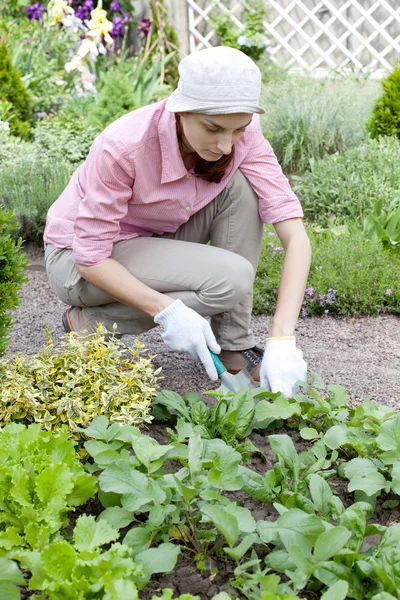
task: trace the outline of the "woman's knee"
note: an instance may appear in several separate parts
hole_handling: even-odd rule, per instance
[[[248,294],[252,289],[254,282],[255,272],[253,267],[249,261],[243,257],[236,254],[234,263],[231,269],[227,274],[230,280],[234,294],[233,295],[233,306],[241,302]]]
[[[255,274],[251,263],[243,257],[235,253],[226,251],[225,260],[215,260],[213,266],[214,273],[208,281],[207,286],[198,292],[202,299],[207,305],[218,307],[220,312],[231,309],[243,300],[252,289]]]

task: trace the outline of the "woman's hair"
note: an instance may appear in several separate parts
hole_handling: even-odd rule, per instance
[[[206,161],[197,155],[196,161],[194,167],[194,171],[198,178],[203,179],[209,182],[218,183],[222,180],[226,170],[233,160],[234,156],[234,145],[229,155],[224,155],[216,161]],[[179,148],[182,154],[184,149],[183,142],[183,128],[180,120],[180,116],[176,113],[175,114]]]

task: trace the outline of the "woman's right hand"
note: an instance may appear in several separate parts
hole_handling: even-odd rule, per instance
[[[193,360],[202,362],[205,369],[211,380],[218,380],[218,375],[209,351],[210,350],[217,354],[221,351],[210,326],[206,319],[192,309],[188,307],[179,299],[178,299],[154,316],[154,322],[163,326],[164,330],[162,334],[162,338],[166,344],[171,350],[181,352],[188,352]]]

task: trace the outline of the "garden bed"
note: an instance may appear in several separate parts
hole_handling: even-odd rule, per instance
[[[304,351],[310,369],[320,374],[325,383],[343,384],[349,394],[351,404],[355,406],[368,396],[375,401],[397,409],[400,398],[398,375],[400,368],[400,318],[392,315],[381,315],[376,317],[352,319],[346,318],[318,317],[299,320],[297,327],[298,343]],[[25,247],[30,263],[27,270],[30,280],[23,288],[21,305],[15,313],[15,322],[8,354],[20,351],[27,355],[39,352],[45,342],[45,328],[49,329],[57,348],[63,336],[60,317],[65,307],[51,292],[44,269],[42,248]],[[140,600],[151,600],[152,596],[160,594],[164,588],[173,588],[176,594],[192,594],[204,599],[211,598],[223,590],[234,597],[245,598],[230,585],[237,562],[224,554],[205,560],[204,570],[199,570],[195,555],[182,550],[174,570],[169,574],[155,574],[148,585],[140,592]],[[140,336],[150,354],[155,355],[154,368],[162,367],[161,388],[174,390],[183,396],[190,391],[203,392],[216,386],[210,383],[199,365],[192,362],[189,357],[169,352],[156,329]],[[223,496],[249,510],[256,521],[277,521],[279,514],[271,502],[265,503],[251,497],[242,491],[226,491]],[[252,443],[266,456],[266,460],[254,452],[247,466],[262,475],[274,465],[275,457],[267,438],[270,432],[259,430],[248,436]],[[400,508],[384,504],[394,496],[382,494],[367,522],[385,526],[400,523]],[[331,485],[346,509],[354,502],[354,495],[347,491],[348,481],[335,475],[331,480]],[[289,435],[299,453],[311,447],[311,442],[302,439],[298,431],[284,427],[271,431],[273,435]],[[159,422],[143,426],[142,432],[148,434],[162,444],[168,443],[167,425]],[[78,516],[82,514],[98,515],[103,509],[98,502],[90,500],[71,514],[71,530]],[[262,343],[267,334],[270,317],[258,316],[252,320],[257,343]],[[363,551],[378,542],[379,536],[373,535],[364,539]],[[24,588],[20,598],[35,597],[35,593]],[[260,559],[264,555],[260,545],[257,550]],[[129,343],[130,337],[125,335],[124,342]],[[209,397],[204,396],[209,404],[213,402]]]

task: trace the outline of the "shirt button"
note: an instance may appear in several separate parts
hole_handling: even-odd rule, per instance
[[[189,211],[190,209],[189,205],[188,207],[187,205],[186,210]]]
[[[187,173],[187,178],[192,178],[192,175],[189,173]]]

